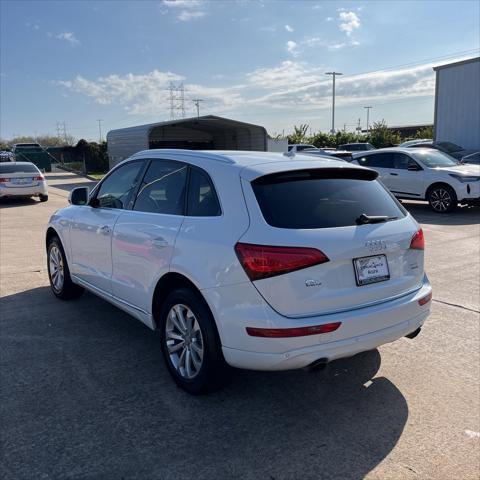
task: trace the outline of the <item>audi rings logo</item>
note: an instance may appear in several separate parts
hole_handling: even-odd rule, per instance
[[[387,249],[387,244],[385,241],[381,240],[375,240],[371,241],[366,241],[365,246],[370,252],[374,253],[384,251]]]

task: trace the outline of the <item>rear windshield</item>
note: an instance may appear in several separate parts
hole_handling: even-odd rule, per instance
[[[363,213],[369,216],[388,216],[391,220],[405,217],[405,211],[398,202],[372,175],[368,170],[345,172],[325,172],[326,168],[316,170],[305,170],[264,176],[252,182],[253,189],[263,215],[268,224],[277,228],[298,229],[312,229],[338,227],[358,225],[356,221]]]
[[[17,173],[38,173],[39,171],[34,164],[22,164],[6,163],[2,163],[0,166],[0,173],[6,174]]]

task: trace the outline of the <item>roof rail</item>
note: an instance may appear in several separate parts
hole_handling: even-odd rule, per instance
[[[191,156],[193,155],[197,157],[204,158],[210,160],[219,161],[225,163],[232,164],[236,163],[232,159],[224,155],[211,152],[206,152],[197,150],[179,149],[146,149],[148,150],[143,150],[132,155],[132,158],[136,157],[137,155],[144,154],[148,152],[156,151],[160,151],[167,154],[172,154],[182,156]]]

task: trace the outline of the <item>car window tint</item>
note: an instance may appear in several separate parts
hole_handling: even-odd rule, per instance
[[[7,163],[3,163],[0,166],[0,173],[8,174],[17,173],[39,173],[38,168],[33,164],[18,164],[11,162]]]
[[[386,153],[381,153],[373,154],[359,158],[358,163],[363,166],[366,166],[376,168],[394,168],[394,163],[392,153],[388,153],[384,152]]]
[[[207,174],[199,169],[192,168],[190,174],[187,208],[187,215],[192,216],[217,216],[221,213],[218,199],[212,184]]]
[[[403,169],[407,170],[409,166],[417,166],[416,162],[407,155],[402,153],[395,153],[394,156],[394,165],[396,169]]]
[[[297,229],[313,229],[352,226],[357,224],[357,219],[361,214],[384,216],[394,219],[403,218],[405,214],[402,208],[386,189],[375,179],[362,178],[363,173],[354,173],[350,179],[347,174],[341,171],[329,178],[321,171],[310,170],[268,175],[252,182],[253,189],[259,205],[266,222],[270,225],[278,228]],[[354,178],[357,174],[361,178]]]
[[[101,184],[96,197],[99,207],[106,208],[124,209],[127,208],[128,201],[137,184],[139,174],[143,165],[142,161],[137,161],[126,164],[120,167],[110,174]]]
[[[160,160],[153,160],[148,169],[145,175],[138,193],[133,210],[152,213],[180,215],[184,215],[185,205],[185,195],[187,171],[187,166],[181,162]]]

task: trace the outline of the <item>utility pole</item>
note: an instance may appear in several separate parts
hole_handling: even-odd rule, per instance
[[[102,135],[101,122],[104,120],[100,119],[97,119],[97,120],[99,127],[99,143],[102,143]]]
[[[327,72],[324,74],[328,75],[332,75],[333,81],[332,102],[332,124],[331,133],[334,134],[335,132],[335,80],[337,75],[343,75],[342,73],[333,71],[334,72]]]
[[[366,106],[363,108],[367,110],[367,134],[369,131],[369,115],[370,109],[374,108],[371,106]]]
[[[200,102],[203,102],[203,99],[197,98],[199,99],[194,99],[192,100],[196,107],[197,111],[197,118],[201,117],[200,116]]]

